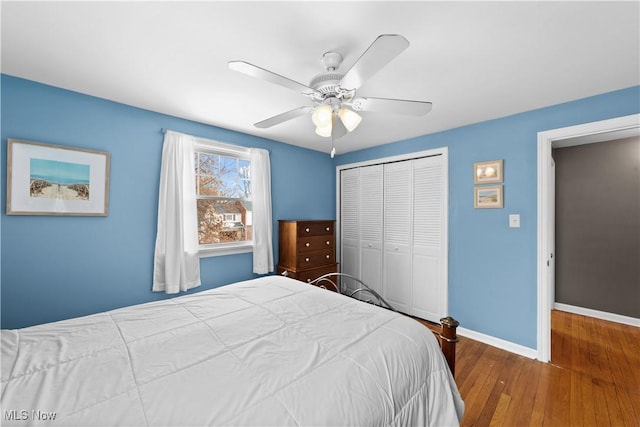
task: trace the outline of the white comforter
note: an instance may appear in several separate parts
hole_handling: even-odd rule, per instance
[[[168,425],[191,426],[218,425],[346,425],[363,426],[386,425],[459,425],[464,406],[435,338],[422,324],[401,315],[281,276],[270,276],[176,298],[116,310],[90,316],[16,330],[2,330],[1,385],[2,425],[120,425],[127,426]]]

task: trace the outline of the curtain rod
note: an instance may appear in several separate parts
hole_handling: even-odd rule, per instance
[[[166,134],[167,131],[172,131],[172,130],[164,128],[161,128],[160,131],[162,134]],[[203,139],[211,139],[209,138],[201,137],[192,135],[194,138]],[[218,142],[222,144],[230,144],[228,143],[224,143],[220,141],[216,141],[214,142]],[[271,155],[272,151],[271,149],[266,149]],[[250,147],[248,147],[238,146],[240,147],[248,149],[252,148]],[[182,132],[173,131],[173,132],[180,133]],[[230,145],[234,145],[236,144],[232,144]]]

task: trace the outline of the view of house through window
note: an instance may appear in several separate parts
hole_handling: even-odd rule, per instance
[[[219,244],[248,241],[252,241],[252,216],[250,178],[250,162],[247,158],[235,157],[231,155],[223,155],[196,150],[195,157],[196,189],[198,221],[198,237],[200,245]]]

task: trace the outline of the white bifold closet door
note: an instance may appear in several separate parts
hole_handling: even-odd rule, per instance
[[[435,322],[447,315],[446,210],[446,157],[438,155],[428,157],[342,170],[340,177],[341,271],[359,278],[382,295],[393,307],[402,312]],[[346,282],[348,292],[354,289],[357,284]]]
[[[445,213],[446,212],[443,176],[443,165],[442,156],[435,156],[413,160],[413,169],[412,268],[412,302],[410,314],[420,318],[438,322],[440,318],[447,315],[447,286],[445,228],[447,224]]]
[[[341,267],[340,271],[360,279],[374,290],[382,294],[382,241],[383,231],[382,227],[383,205],[383,169],[382,164],[345,170],[341,171],[341,213],[340,217],[341,233]],[[348,292],[357,289],[357,283],[347,279],[343,282]]]
[[[339,270],[343,273],[350,275],[357,278],[361,278],[360,269],[360,238],[359,215],[359,206],[360,200],[359,191],[360,175],[359,168],[341,170],[340,177],[340,259]],[[344,278],[341,285],[346,292],[350,293],[356,289],[356,282]]]
[[[385,298],[394,308],[405,313],[411,314],[412,296],[411,242],[413,193],[412,189],[413,185],[412,166],[414,161],[404,161],[384,165],[384,280]]]
[[[380,294],[383,295],[383,252],[383,168],[382,164],[360,168],[360,204],[359,215],[361,267],[359,277],[366,284]]]

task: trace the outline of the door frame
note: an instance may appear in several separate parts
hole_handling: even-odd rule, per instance
[[[336,235],[336,258],[341,261],[341,227],[340,218],[341,206],[340,202],[341,198],[341,188],[340,175],[342,170],[365,166],[409,160],[431,156],[442,156],[443,160],[443,184],[445,187],[443,198],[444,214],[443,221],[444,233],[443,240],[444,252],[443,281],[446,285],[444,290],[442,303],[445,309],[445,316],[449,315],[449,243],[449,173],[448,148],[447,146],[427,150],[380,158],[376,158],[368,160],[336,166],[336,225],[335,229]]]
[[[554,249],[550,247],[552,227],[550,221],[552,217],[550,213],[555,209],[555,202],[550,199],[552,181],[549,176],[551,171],[552,149],[588,143],[594,143],[629,136],[637,135],[640,128],[640,113],[616,118],[538,132],[538,143],[537,150],[538,154],[537,175],[538,190],[537,235],[537,350],[538,354],[537,359],[544,362],[549,362],[551,358],[551,310],[554,304],[551,300],[555,287],[554,279],[547,274],[552,258]],[[615,138],[610,137],[611,132],[617,132]]]

